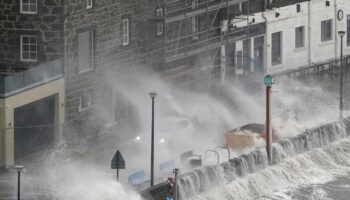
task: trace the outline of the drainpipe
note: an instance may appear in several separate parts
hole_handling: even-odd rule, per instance
[[[311,25],[311,1],[308,1],[308,65],[311,66],[311,47],[312,49],[311,44],[312,46],[311,37],[311,30],[312,32]]]
[[[262,14],[262,16],[265,21],[265,26],[264,43],[264,62],[265,72],[267,73],[269,72],[268,67],[268,49],[269,51],[268,46],[268,20],[266,16],[265,15],[265,11],[263,11]]]
[[[66,74],[67,58],[67,44],[66,29],[67,19],[67,15],[65,15],[64,24],[64,28],[63,32],[64,36],[64,58],[63,71],[63,75],[65,78]]]
[[[338,28],[337,24],[338,26],[337,13],[337,0],[334,0],[334,38],[335,38],[334,42],[335,40],[334,45],[335,49],[334,54],[335,52],[334,58],[338,58],[338,38],[337,31],[338,33]]]

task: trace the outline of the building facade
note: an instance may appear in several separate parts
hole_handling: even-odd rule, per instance
[[[29,68],[38,64],[46,62],[63,57],[64,37],[63,33],[64,23],[64,11],[63,0],[31,1],[20,0],[10,1],[2,0],[0,4],[0,67],[1,73],[10,73],[20,71]]]
[[[46,148],[50,148],[58,141],[62,139],[62,124],[64,124],[64,113],[65,87],[63,75],[64,41],[64,2],[61,0],[48,0],[44,1],[30,0],[17,0],[13,1],[1,0],[0,3],[0,114],[1,118],[0,125],[0,168],[7,168],[15,165],[17,160],[32,153],[37,152]]]
[[[2,88],[2,108],[10,107],[11,101],[18,102],[7,98],[57,81],[55,92],[43,90],[31,94],[40,98],[28,98],[27,102],[13,103],[21,107],[54,95],[54,103],[49,103],[56,114],[51,123],[65,125],[63,137],[69,144],[79,143],[82,138],[93,139],[107,127],[112,126],[119,130],[124,130],[128,127],[137,127],[133,107],[120,90],[137,84],[138,77],[148,73],[154,72],[167,81],[179,86],[200,85],[209,85],[218,80],[223,83],[227,77],[240,77],[244,79],[250,74],[275,73],[339,57],[340,44],[337,31],[346,30],[344,54],[350,54],[350,3],[345,0],[263,0],[116,0],[80,0],[76,1],[62,0],[20,0],[12,1],[0,0],[0,71],[4,76]],[[3,133],[3,139],[8,141],[6,151],[3,165],[13,165],[15,146],[14,132]],[[14,123],[11,112],[2,124],[4,130]],[[51,75],[37,79],[33,72],[38,69]],[[23,77],[31,77],[32,81],[27,83]],[[63,67],[58,70],[57,66]]]
[[[266,23],[266,32],[263,36],[264,40],[263,51],[263,55],[264,65],[267,73],[277,73],[288,70],[295,69],[299,67],[312,65],[318,63],[340,58],[340,38],[338,35],[338,31],[342,30],[346,32],[344,39],[344,55],[349,55],[349,46],[348,41],[350,37],[349,33],[350,25],[350,6],[348,1],[338,0],[314,0],[312,1],[301,1],[297,3],[280,7],[275,7],[262,12],[256,13],[254,17],[255,22]],[[236,46],[243,48],[244,39],[236,42]],[[249,56],[254,59],[256,51],[251,51]],[[250,42],[253,49],[256,49],[254,43]],[[254,62],[250,64],[253,69]],[[244,26],[244,24],[239,24],[239,26]]]

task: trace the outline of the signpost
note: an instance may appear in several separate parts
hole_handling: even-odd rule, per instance
[[[175,188],[174,195],[174,200],[178,200],[178,191],[177,178],[179,169],[175,168],[173,171],[174,175],[175,173],[175,179],[174,177],[175,181],[175,185],[174,190]]]
[[[117,180],[119,180],[119,169],[125,169],[125,161],[121,154],[119,150],[117,150],[117,151],[113,157],[111,163],[111,169],[117,169]]]

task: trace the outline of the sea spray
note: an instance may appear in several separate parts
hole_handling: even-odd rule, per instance
[[[326,147],[324,146],[349,135],[350,119],[348,118],[340,122],[332,123],[316,128],[308,130],[304,133],[298,136],[288,139],[284,139],[279,143],[274,145],[274,161],[275,165],[267,167],[267,158],[264,149],[258,150],[217,166],[208,166],[183,175],[179,181],[179,186],[181,199],[250,199],[267,193],[279,188],[290,187],[302,184],[319,183],[331,180],[334,174],[341,173],[345,170],[350,171],[350,140],[346,138]]]

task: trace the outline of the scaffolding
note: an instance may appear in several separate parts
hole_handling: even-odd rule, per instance
[[[242,40],[249,37],[249,0],[163,0],[163,4],[164,36],[165,61],[164,68],[165,71],[171,71],[191,65],[193,65],[193,57],[197,56],[201,57],[201,64],[212,68],[212,75],[216,75],[221,73],[221,66],[226,64],[226,60],[225,55],[221,55],[220,50],[223,46],[231,44],[238,40]],[[237,23],[247,21],[246,26],[239,28],[235,27],[230,23],[234,18]],[[244,17],[236,18],[243,15]]]

